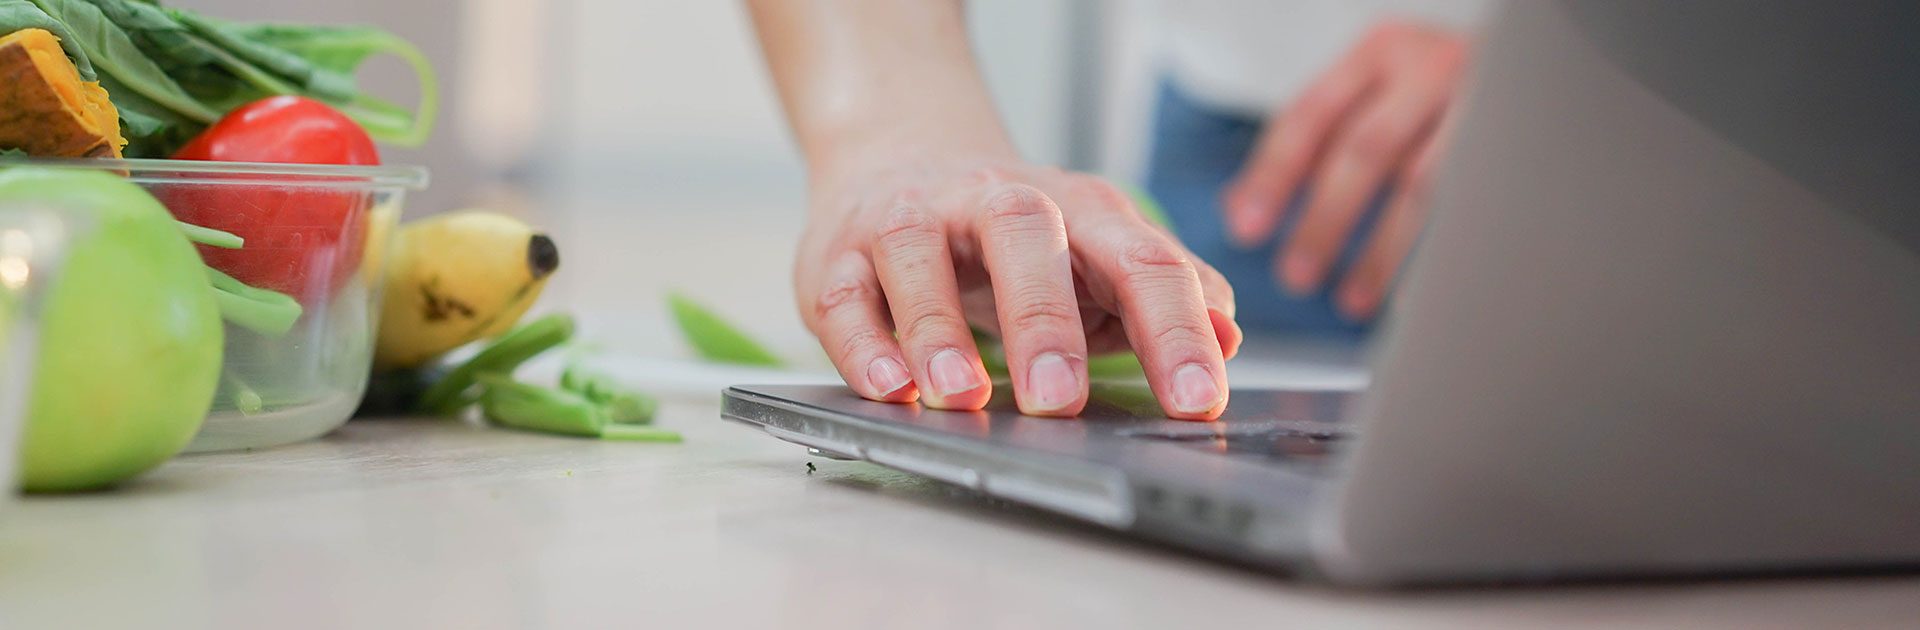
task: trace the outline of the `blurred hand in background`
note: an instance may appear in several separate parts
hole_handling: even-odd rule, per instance
[[[1242,246],[1253,247],[1272,237],[1295,198],[1303,196],[1296,227],[1280,247],[1273,277],[1296,295],[1320,291],[1336,261],[1383,188],[1391,191],[1371,236],[1333,294],[1333,302],[1346,316],[1363,321],[1378,313],[1395,276],[1425,224],[1425,199],[1437,148],[1439,123],[1453,100],[1467,63],[1469,48],[1466,36],[1443,28],[1390,19],[1379,22],[1353,48],[1291,101],[1272,113],[1244,167],[1222,196],[1229,235]]]

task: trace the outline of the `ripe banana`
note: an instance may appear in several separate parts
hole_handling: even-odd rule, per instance
[[[463,344],[506,333],[537,298],[550,274],[558,267],[558,252],[552,240],[517,219],[497,213],[473,210],[443,214],[400,226],[386,270],[386,286],[375,356],[376,370],[417,367]]]

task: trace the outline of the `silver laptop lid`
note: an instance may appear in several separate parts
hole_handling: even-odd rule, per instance
[[[1817,568],[1920,561],[1920,262],[1919,48],[1910,46],[1920,9],[1899,3],[1580,1],[1511,3],[1494,22],[1437,188],[1430,229],[1409,270],[1360,418],[1364,429],[1336,510],[1317,532],[1323,569],[1351,581],[1400,582],[1438,578]]]

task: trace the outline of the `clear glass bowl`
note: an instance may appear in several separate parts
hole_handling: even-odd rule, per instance
[[[237,251],[199,246],[211,266],[248,284],[289,294],[302,304],[300,318],[284,333],[265,333],[229,322],[226,326],[223,375],[210,415],[186,451],[197,452],[274,446],[318,437],[342,425],[356,409],[367,385],[384,281],[382,265],[407,191],[425,188],[428,173],[420,167],[267,164],[173,160],[32,160],[35,166],[102,170],[121,173],[151,193],[184,221],[240,234],[248,240]]]
[[[16,488],[15,478],[28,408],[40,321],[48,288],[66,257],[67,244],[73,231],[84,228],[67,219],[70,215],[31,205],[0,204],[0,507],[11,500]]]

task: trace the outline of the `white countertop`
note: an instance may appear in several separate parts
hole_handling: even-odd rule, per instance
[[[115,492],[27,498],[0,515],[0,628],[743,627],[893,628],[1168,627],[1196,622],[1345,627],[1613,627],[1632,623],[1670,627],[1911,627],[1920,622],[1920,577],[1873,577],[1603,585],[1391,594],[1336,591],[1250,572],[1113,536],[1091,527],[865,464],[813,458],[804,450],[717,419],[717,399],[666,406],[660,422],[688,434],[681,445],[606,442],[505,431],[445,420],[361,420],[317,442],[251,452],[187,456]]]

